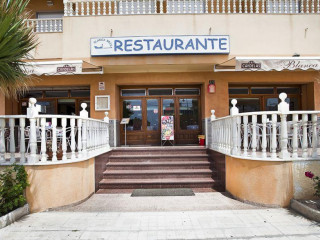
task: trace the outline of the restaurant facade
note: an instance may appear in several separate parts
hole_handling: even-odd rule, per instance
[[[281,2],[277,5],[270,5],[268,1],[263,1],[253,4],[248,1],[230,3],[229,1],[125,1],[44,1],[30,0],[29,9],[34,13],[33,19],[27,20],[27,25],[33,28],[40,43],[32,54],[33,60],[26,60],[28,73],[34,77],[34,83],[30,90],[21,96],[18,101],[1,97],[0,102],[4,103],[0,113],[6,115],[26,114],[29,97],[35,97],[42,114],[79,115],[82,103],[87,103],[90,117],[100,119],[105,118],[105,111],[109,112],[110,124],[110,146],[131,145],[161,145],[163,140],[161,136],[162,116],[173,116],[173,145],[198,144],[198,135],[209,136],[211,110],[215,110],[215,115],[219,117],[228,116],[232,98],[236,100],[240,112],[272,111],[277,109],[280,92],[287,93],[290,110],[320,110],[319,90],[320,76],[320,33],[319,6]],[[129,118],[128,124],[120,124],[123,118]]]

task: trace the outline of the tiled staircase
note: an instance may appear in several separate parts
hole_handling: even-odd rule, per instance
[[[135,147],[133,148],[121,148],[115,149],[109,157],[109,161],[106,165],[106,169],[103,174],[103,178],[99,183],[99,189],[97,193],[129,192],[133,189],[148,188],[192,188],[198,191],[210,191],[219,190],[220,186],[219,181],[215,180],[215,171],[213,168],[213,163],[209,161],[209,156],[206,148],[200,147]]]

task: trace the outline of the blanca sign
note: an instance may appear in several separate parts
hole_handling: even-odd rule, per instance
[[[225,35],[203,35],[199,36],[162,36],[140,37],[111,37],[91,38],[91,56],[105,56],[128,55],[151,55],[174,54],[229,54],[230,49],[229,36]]]

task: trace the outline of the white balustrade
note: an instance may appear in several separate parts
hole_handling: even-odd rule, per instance
[[[85,160],[104,153],[110,150],[109,139],[109,122],[108,113],[107,111],[104,120],[99,120],[88,118],[88,113],[85,109],[88,105],[82,104],[83,109],[81,112],[82,116],[56,115],[40,115],[37,110],[36,103],[36,99],[29,99],[29,106],[27,110],[27,115],[5,116],[0,116],[0,164],[10,164],[14,163],[27,164],[37,164],[35,165],[60,163]]]
[[[62,32],[63,30],[63,19],[61,18],[54,18],[50,19],[27,19],[26,21],[26,25],[31,28],[35,32],[41,33],[40,32],[46,33],[53,32]]]
[[[284,14],[300,13],[309,14],[320,13],[319,0],[300,1],[300,8],[298,7],[299,1],[297,0],[217,0],[215,4],[213,0],[136,0],[94,0],[90,1],[80,0],[64,3],[64,16],[70,17],[73,16],[95,16],[106,15],[145,14],[176,14],[195,13],[199,14],[206,13],[220,13],[220,4],[221,6],[221,13],[225,13],[229,14],[234,13],[241,13]],[[36,20],[28,20],[27,25],[34,27],[36,32],[62,32],[62,18],[60,23],[51,19],[38,19]]]
[[[232,100],[233,107],[230,110],[230,116],[219,118],[215,118],[214,113],[211,119],[211,140],[210,148],[219,152],[237,157],[270,160],[288,160],[311,159],[320,159],[320,145],[319,141],[320,123],[320,111],[290,111],[288,103],[286,103],[286,94],[280,94],[281,103],[278,106],[278,111],[239,113],[237,112],[236,101]]]

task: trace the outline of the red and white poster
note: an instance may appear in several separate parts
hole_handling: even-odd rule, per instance
[[[161,139],[164,140],[174,140],[174,117],[172,116],[161,116]]]

